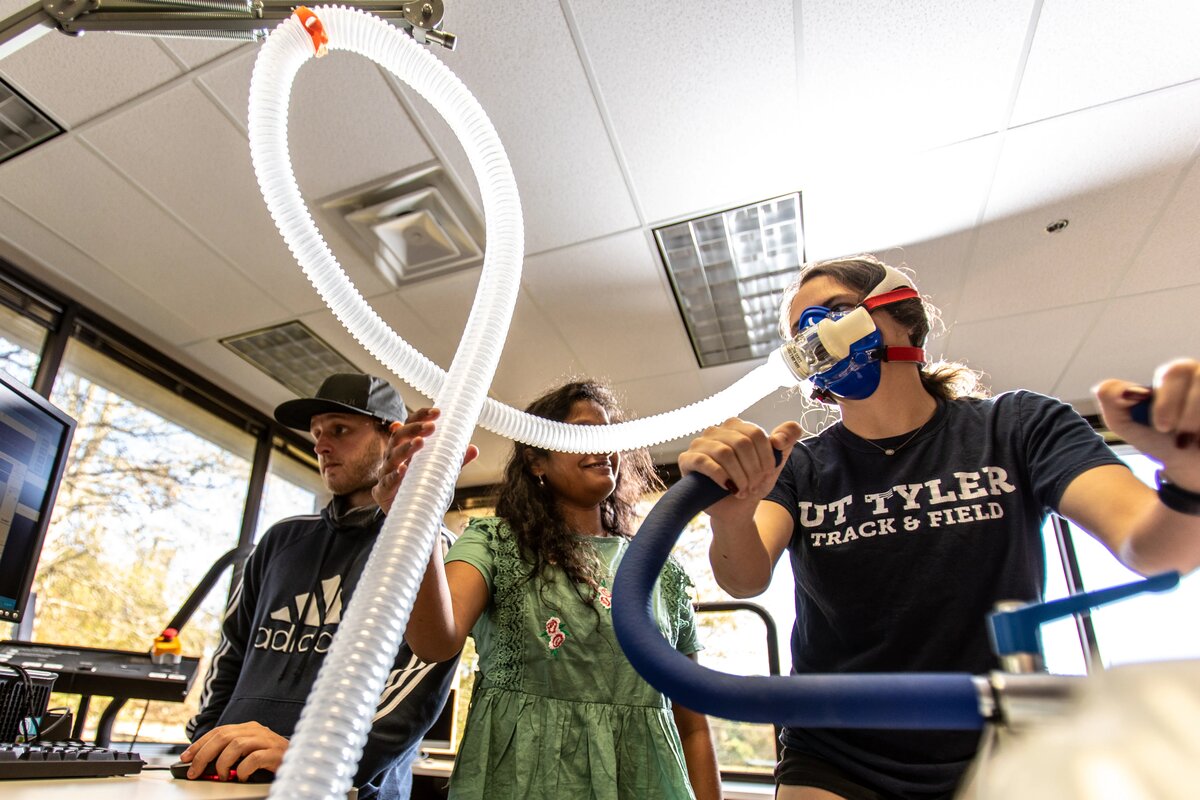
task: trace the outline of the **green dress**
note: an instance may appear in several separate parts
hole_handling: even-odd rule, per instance
[[[472,632],[480,660],[469,711],[450,784],[451,800],[564,800],[689,800],[694,798],[669,700],[650,686],[633,670],[616,641],[611,618],[611,579],[630,542],[620,537],[589,537],[607,575],[591,605],[581,598],[560,570],[552,579],[524,580],[530,568],[519,556],[515,536],[502,518],[475,519],[450,550],[446,561],[463,561],[480,570],[492,599]],[[653,601],[659,628],[679,651],[690,655],[698,650],[693,609],[685,589],[691,581],[672,559],[658,580]]]

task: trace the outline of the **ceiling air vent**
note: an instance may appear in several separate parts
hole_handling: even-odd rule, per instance
[[[332,221],[360,252],[395,287],[420,280],[479,265],[483,256],[484,227],[471,203],[466,200],[448,174],[437,164],[431,164],[324,201],[320,204]]]
[[[223,345],[260,370],[302,397],[314,396],[321,383],[330,375],[336,373],[362,373],[359,369],[299,321],[291,321],[279,325],[220,339]]]

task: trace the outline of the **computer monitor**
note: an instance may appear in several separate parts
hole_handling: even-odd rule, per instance
[[[0,369],[0,621],[18,622],[22,619],[75,427],[75,421],[42,397]]]

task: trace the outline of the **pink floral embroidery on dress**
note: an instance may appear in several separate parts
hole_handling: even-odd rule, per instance
[[[599,602],[605,609],[611,610],[612,604],[612,593],[602,582],[596,591],[596,595]]]
[[[562,647],[566,640],[571,635],[566,627],[558,617],[551,617],[545,624],[545,631],[539,635],[547,644],[550,651],[551,656],[556,656],[558,649]]]

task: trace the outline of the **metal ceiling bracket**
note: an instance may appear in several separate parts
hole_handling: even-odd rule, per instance
[[[155,36],[262,39],[280,22],[292,15],[295,5],[289,0],[43,0],[0,23],[0,57],[19,49],[51,27],[73,36],[89,31],[129,33]],[[354,7],[375,15],[408,32],[421,44],[435,43],[451,50],[456,46],[456,35],[439,29],[444,15],[444,0],[356,0]]]
[[[61,26],[71,22],[81,15],[94,11],[100,7],[100,0],[45,0],[42,5],[44,11]]]

